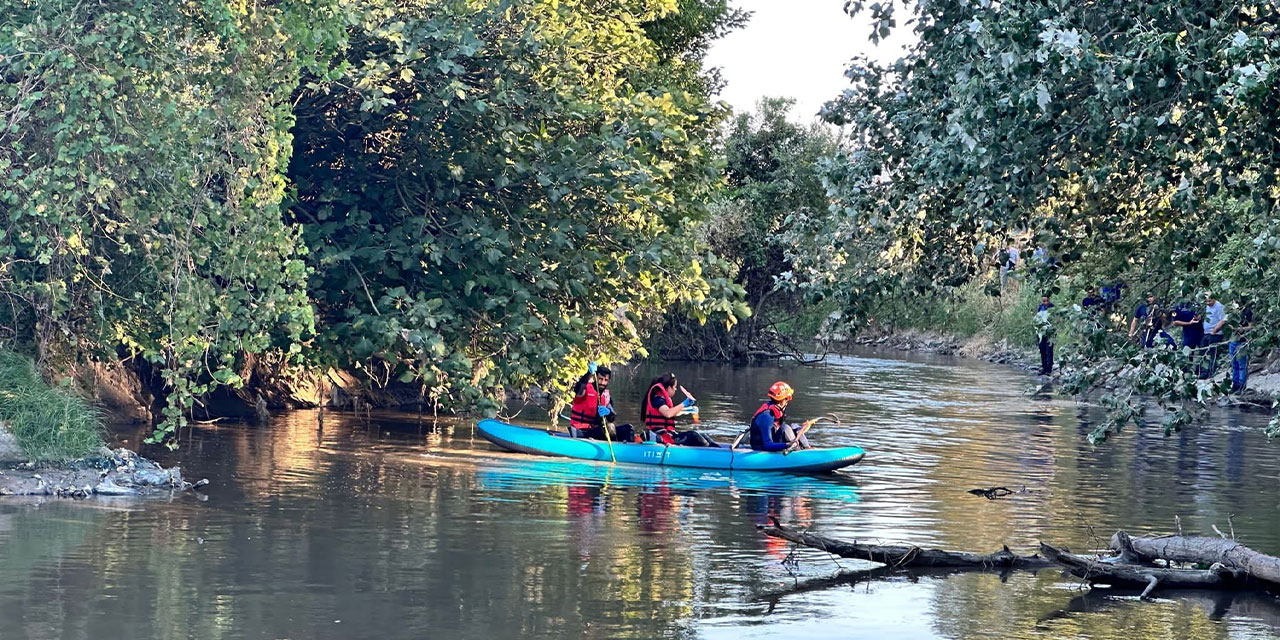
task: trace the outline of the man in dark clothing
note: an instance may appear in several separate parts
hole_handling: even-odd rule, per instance
[[[1203,336],[1204,330],[1201,316],[1190,305],[1182,304],[1174,310],[1171,325],[1182,328],[1182,347],[1194,349],[1199,347]]]
[[[1105,301],[1098,295],[1096,287],[1087,287],[1085,298],[1082,300],[1081,305],[1085,310],[1091,310],[1096,311],[1102,307]]]
[[[1145,302],[1139,304],[1134,313],[1129,330],[1129,338],[1137,336],[1141,345],[1145,348],[1150,348],[1164,342],[1163,338],[1171,339],[1164,330],[1167,314],[1158,302],[1154,293],[1148,292],[1145,297]]]
[[[1049,312],[1054,306],[1046,294],[1042,298],[1036,314],[1036,321],[1038,336],[1038,345],[1040,353],[1041,365],[1039,375],[1051,375],[1053,368],[1053,327],[1049,320]]]
[[[1252,306],[1246,301],[1238,315],[1238,320],[1233,328],[1229,345],[1229,356],[1231,360],[1232,393],[1237,393],[1247,389],[1248,363],[1246,348],[1248,333],[1252,330],[1253,314]]]
[[[1124,289],[1128,287],[1122,280],[1116,280],[1102,288],[1101,296],[1102,304],[1109,312],[1113,305],[1122,297]]]

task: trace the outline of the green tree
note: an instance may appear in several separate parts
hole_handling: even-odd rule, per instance
[[[833,204],[827,213],[798,219],[791,236],[797,287],[816,298],[836,296],[852,320],[864,319],[876,297],[929,294],[972,279],[1012,234],[1027,232],[1061,263],[1063,278],[1107,274],[1158,284],[1172,297],[1188,296],[1206,286],[1257,295],[1258,329],[1251,340],[1256,353],[1275,344],[1280,272],[1272,267],[1280,246],[1280,221],[1276,205],[1280,150],[1274,132],[1280,118],[1278,13],[1272,4],[1216,2],[1054,2],[849,3],[851,13],[869,12],[878,36],[894,25],[899,7],[911,12],[918,42],[901,61],[884,67],[864,60],[850,68],[851,89],[826,107],[827,118],[848,128],[857,149],[834,158],[827,181]],[[1108,397],[1112,418],[1093,435],[1096,440],[1142,415],[1137,391],[1155,393],[1166,407],[1165,429],[1180,429],[1220,388],[1189,375],[1188,354],[1141,353],[1112,334],[1094,335],[1081,328],[1082,376],[1072,386],[1081,393],[1102,384],[1120,387]],[[1232,241],[1243,248],[1232,282],[1216,281],[1215,259]],[[1035,265],[1039,284],[1052,288],[1057,282],[1047,265]]]
[[[664,3],[638,0],[608,4],[532,0],[512,2],[420,2],[368,12],[352,28],[347,77],[333,84],[311,83],[296,98],[295,154],[289,175],[298,193],[289,211],[304,230],[313,272],[311,287],[323,328],[320,352],[335,364],[354,365],[379,384],[395,380],[423,384],[429,399],[448,409],[478,405],[492,409],[501,385],[562,385],[583,369],[586,359],[621,360],[642,347],[635,325],[680,305],[701,319],[739,314],[741,288],[728,279],[723,261],[698,251],[684,230],[699,214],[716,172],[707,143],[719,119],[705,97],[636,83],[659,61],[643,27],[668,10]]]
[[[725,158],[723,191],[712,201],[711,215],[700,224],[698,232],[706,246],[733,263],[754,315],[750,319],[731,328],[718,325],[692,326],[686,319],[671,317],[662,331],[659,351],[665,356],[695,359],[742,359],[757,354],[777,354],[795,352],[795,347],[786,343],[796,327],[775,331],[778,322],[796,325],[798,297],[775,285],[779,277],[786,278],[790,267],[778,236],[793,216],[825,211],[828,204],[820,166],[837,151],[838,143],[832,128],[819,123],[800,125],[788,119],[794,100],[768,97],[760,102],[755,112],[737,114],[727,127],[721,150]]]
[[[215,384],[237,384],[237,356],[273,348],[296,353],[313,328],[298,232],[282,222],[283,173],[290,151],[288,99],[304,66],[321,64],[342,30],[329,6],[308,2],[133,1],[86,3],[57,0],[8,1],[0,27],[0,259],[0,338],[37,354],[44,369],[61,371],[83,359],[132,357],[158,372],[168,396],[168,427],[179,425],[195,398]]]

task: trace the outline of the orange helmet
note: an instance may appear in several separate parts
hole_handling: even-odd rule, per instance
[[[794,394],[792,387],[785,382],[779,381],[771,385],[768,394],[769,398],[780,402],[790,400]]]

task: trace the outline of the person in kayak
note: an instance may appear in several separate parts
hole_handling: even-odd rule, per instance
[[[794,444],[801,448],[812,448],[803,434],[797,439],[795,428],[784,423],[786,407],[794,395],[794,391],[787,383],[780,381],[773,383],[768,392],[768,401],[757,410],[752,420],[750,432],[751,448],[755,450],[775,452],[785,451]]]
[[[574,397],[570,410],[570,425],[575,436],[601,440],[607,439],[606,429],[612,421],[613,412],[607,388],[611,378],[611,370],[606,366],[599,366],[593,362],[588,364],[588,372],[581,377],[574,387]]]
[[[719,446],[707,437],[693,430],[677,432],[675,428],[676,418],[682,415],[694,415],[699,411],[691,398],[686,398],[680,405],[674,402],[672,395],[679,385],[674,373],[666,373],[654,378],[642,402],[641,415],[643,424],[661,443],[689,446]]]

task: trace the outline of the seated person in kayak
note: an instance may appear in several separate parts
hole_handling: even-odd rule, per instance
[[[674,373],[667,373],[654,378],[642,402],[641,415],[644,425],[662,443],[689,446],[719,446],[704,435],[692,430],[679,432],[675,431],[676,417],[683,415],[696,415],[698,411],[691,398],[687,398],[678,406],[671,398],[679,384]]]
[[[806,438],[802,434],[797,438],[796,428],[784,423],[786,408],[795,393],[787,383],[779,381],[771,386],[768,393],[769,400],[758,409],[753,417],[750,432],[751,448],[755,450],[776,452],[785,451],[794,444],[801,448],[811,448]]]
[[[613,412],[607,389],[611,378],[611,370],[606,366],[598,366],[593,362],[588,365],[588,372],[581,377],[573,387],[574,397],[570,410],[570,419],[571,433],[575,436],[603,440],[607,439],[608,435],[605,431],[609,427],[607,423],[612,422]]]

